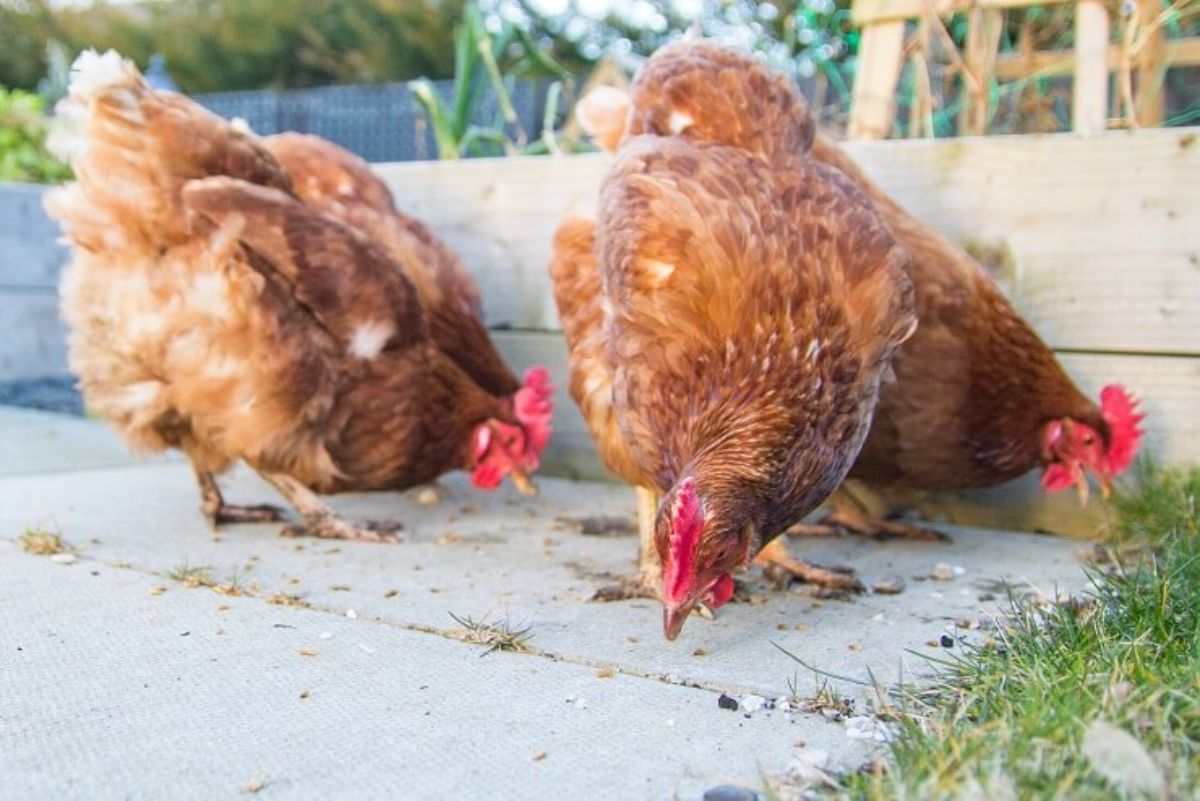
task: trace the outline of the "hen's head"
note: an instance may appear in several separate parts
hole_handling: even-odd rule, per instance
[[[750,529],[723,531],[723,526],[706,513],[704,500],[694,478],[688,476],[676,484],[660,506],[655,529],[655,544],[661,560],[663,577],[664,633],[668,640],[675,640],[692,609],[701,602],[715,609],[729,600],[735,590],[731,572],[745,563],[750,545]]]
[[[1045,466],[1041,481],[1044,489],[1053,493],[1076,485],[1082,502],[1086,502],[1088,494],[1087,471],[1093,472],[1106,498],[1110,492],[1112,479],[1127,469],[1133,463],[1143,431],[1138,427],[1144,416],[1138,412],[1136,403],[1121,385],[1109,385],[1102,390],[1100,411],[1107,431],[1101,431],[1092,425],[1068,417],[1052,420],[1044,427],[1042,435],[1042,454]]]
[[[523,386],[513,395],[513,412],[517,425],[491,418],[475,427],[472,445],[471,482],[479,489],[495,489],[509,474],[520,493],[533,494],[537,491],[530,477],[540,464],[540,456],[550,437],[553,408],[553,387],[549,379],[549,372],[543,367],[533,367],[526,372]]]

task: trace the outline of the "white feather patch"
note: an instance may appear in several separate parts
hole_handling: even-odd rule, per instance
[[[670,278],[676,268],[675,265],[659,261],[652,260],[648,260],[644,262],[645,269],[655,284],[660,285]]]
[[[350,355],[363,360],[370,360],[378,356],[394,332],[394,327],[392,323],[384,321],[375,321],[358,325],[347,350]]]
[[[100,92],[137,74],[132,63],[124,59],[113,49],[101,54],[92,49],[81,52],[71,67],[70,93],[73,98],[86,102]]]
[[[689,115],[679,111],[673,110],[667,123],[672,134],[677,135],[681,133],[694,123],[694,119]]]
[[[575,106],[575,116],[584,132],[590,136],[594,136],[599,128],[614,114],[622,112],[629,103],[629,93],[612,86],[597,86],[586,94]]]

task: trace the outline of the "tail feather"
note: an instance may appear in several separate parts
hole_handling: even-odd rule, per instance
[[[58,105],[56,129],[49,143],[54,152],[72,163],[78,183],[75,189],[57,193],[46,202],[49,213],[61,221],[70,239],[81,245],[103,241],[156,250],[181,243],[192,237],[192,226],[181,200],[183,186],[192,179],[223,175],[289,191],[291,186],[283,171],[252,134],[245,133],[181,95],[153,90],[131,62],[112,50],[101,54],[89,50],[80,55],[72,67],[68,96]],[[96,227],[98,220],[119,230],[120,237]]]

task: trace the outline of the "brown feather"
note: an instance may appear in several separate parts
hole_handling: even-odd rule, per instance
[[[298,195],[307,203],[359,229],[384,248],[415,288],[425,310],[431,334],[437,345],[483,388],[496,395],[510,395],[521,385],[502,359],[487,332],[478,288],[459,258],[420,221],[395,209],[390,191],[362,159],[325,140],[310,136],[290,133],[267,138],[263,144],[279,160],[294,183]]]
[[[62,285],[62,311],[70,329],[70,359],[88,404],[139,450],[182,447],[200,470],[218,471],[241,459],[264,473],[284,474],[317,491],[407,487],[473,464],[472,433],[489,418],[512,422],[511,402],[486,391],[437,346],[421,296],[389,246],[316,200],[308,204],[293,191],[291,178],[266,148],[181,96],[153,92],[127,61],[94,54],[83,58],[96,73],[73,80],[69,116],[82,122],[83,147],[75,152],[78,183],[57,191],[47,205],[66,231],[74,251]],[[387,199],[366,181],[353,192],[367,209]]]
[[[1070,417],[1107,432],[1100,408],[1083,396],[1042,341],[1016,311],[981,265],[943,236],[914,218],[878,187],[832,141],[818,135],[812,156],[838,169],[863,190],[912,257],[912,273],[920,325],[913,337],[903,345],[893,362],[897,381],[884,385],[872,429],[850,476],[873,482],[929,491],[995,485],[1023,474],[1041,464],[1040,433],[1051,419]]]

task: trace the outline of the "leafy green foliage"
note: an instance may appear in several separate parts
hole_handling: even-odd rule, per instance
[[[554,127],[563,80],[570,80],[570,73],[538,48],[525,32],[508,22],[499,22],[497,32],[491,33],[478,7],[474,2],[466,4],[462,21],[455,31],[454,43],[455,69],[452,101],[447,103],[438,94],[432,83],[424,78],[410,82],[409,86],[415,100],[425,113],[434,136],[439,158],[454,159],[469,156],[543,152],[558,149]],[[530,144],[512,103],[505,76],[505,74],[548,75],[561,79],[550,87],[541,138]],[[498,106],[498,120],[489,127],[472,123],[485,88],[489,86]]]
[[[71,174],[69,167],[58,161],[45,150],[45,143],[49,122],[43,113],[43,101],[36,95],[18,90],[6,90],[0,87],[0,180],[48,183],[68,179]]]
[[[154,52],[164,54],[168,70],[183,91],[191,93],[260,88],[297,88],[338,83],[365,83],[405,80],[421,75],[437,78],[449,77],[453,69],[452,29],[463,12],[464,0],[357,0],[349,3],[336,0],[185,0],[131,4],[98,3],[84,7],[52,8],[45,2],[0,2],[0,26],[5,44],[0,49],[0,83],[32,90],[47,71],[47,43],[62,42],[72,57],[85,48],[115,49],[144,67]]]

